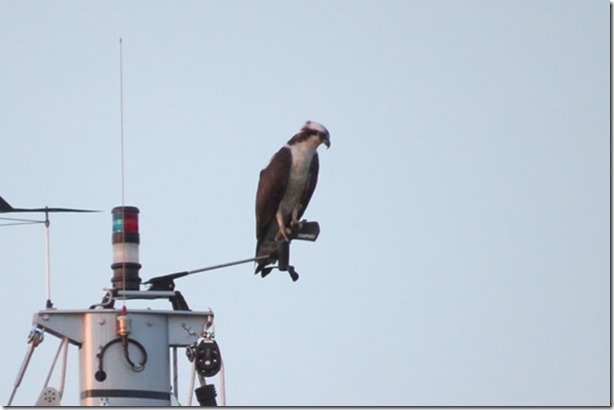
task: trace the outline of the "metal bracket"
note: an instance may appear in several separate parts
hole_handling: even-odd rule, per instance
[[[294,282],[299,279],[299,275],[294,266],[289,264],[290,256],[290,244],[293,239],[315,242],[320,234],[320,228],[318,222],[314,221],[310,222],[303,220],[298,231],[293,229],[288,242],[282,241],[277,242],[277,249],[269,256],[271,256],[278,261],[277,266],[270,266],[262,269],[262,277],[267,276],[273,269],[277,269],[281,271],[287,271]]]
[[[168,299],[171,303],[173,310],[186,311],[190,311],[188,304],[182,294],[178,291],[173,291],[174,285],[171,278],[171,285],[161,285],[168,283],[160,281],[160,286],[151,285],[150,289],[142,291],[136,290],[105,289],[106,293],[101,303],[90,306],[90,309],[94,309],[100,307],[106,309],[110,309],[114,308],[115,301],[123,299],[141,299],[145,300],[160,299]]]

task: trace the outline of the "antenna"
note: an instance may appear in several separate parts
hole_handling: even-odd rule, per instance
[[[123,42],[121,37],[119,40],[119,49],[120,87],[120,137],[121,159],[121,202],[122,206],[125,206],[125,172],[124,149],[124,109],[123,86]]]
[[[121,209],[116,211],[121,212],[122,218],[125,208],[125,169],[124,146],[124,113],[123,82],[123,42],[121,36],[119,39],[119,65],[120,107],[120,139],[121,183]],[[123,263],[119,266],[121,270],[121,287],[125,292],[126,288],[126,268],[125,263]],[[118,257],[124,262],[125,262],[126,254],[125,248],[122,246],[120,251],[121,255]],[[123,243],[125,242],[125,231],[122,227],[118,242]],[[123,301],[124,309],[125,307],[126,300],[124,296]],[[136,269],[136,274],[138,279],[138,269],[140,266]]]
[[[139,262],[139,247],[140,239],[138,225],[139,208],[125,205],[125,159],[124,114],[123,69],[123,41],[120,37],[119,42],[119,80],[120,102],[120,131],[121,185],[121,205],[112,209],[113,227],[112,241],[113,247],[113,263],[111,267],[113,271],[112,283],[114,289],[129,290],[139,290],[140,281],[139,270],[141,266]],[[125,309],[126,303],[125,292],[122,301]]]

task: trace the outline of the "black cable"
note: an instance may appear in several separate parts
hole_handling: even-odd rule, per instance
[[[100,382],[104,381],[106,378],[106,373],[103,369],[103,360],[106,349],[110,346],[121,341],[123,347],[124,355],[131,368],[135,372],[142,372],[147,361],[147,352],[143,345],[139,342],[133,339],[126,337],[117,337],[109,342],[101,348],[101,351],[97,355],[99,362],[98,370],[94,375],[96,380]],[[128,347],[129,343],[134,344],[141,352],[143,356],[142,363],[136,364],[130,359]]]
[[[124,350],[124,355],[131,367],[134,372],[141,372],[144,368],[145,364],[147,361],[147,354],[145,349],[141,343],[133,339],[126,337],[122,338],[122,343]],[[133,343],[137,346],[143,355],[143,360],[141,364],[135,365],[132,361],[129,356],[129,352],[128,347],[129,343]]]

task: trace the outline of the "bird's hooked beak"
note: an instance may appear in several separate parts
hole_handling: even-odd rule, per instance
[[[331,143],[328,134],[321,134],[320,139],[322,144],[326,145],[327,149],[330,148]]]

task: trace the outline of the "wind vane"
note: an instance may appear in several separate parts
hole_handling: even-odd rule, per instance
[[[44,213],[45,217],[44,221],[25,219],[1,217],[0,219],[5,220],[14,221],[0,225],[1,226],[34,223],[45,223],[45,246],[46,268],[45,274],[46,284],[46,307],[50,309],[53,305],[51,301],[50,278],[50,249],[49,228],[50,224],[49,213],[83,213],[102,212],[97,210],[92,210],[68,208],[54,207],[30,208],[13,208],[10,204],[0,196],[0,213]]]

